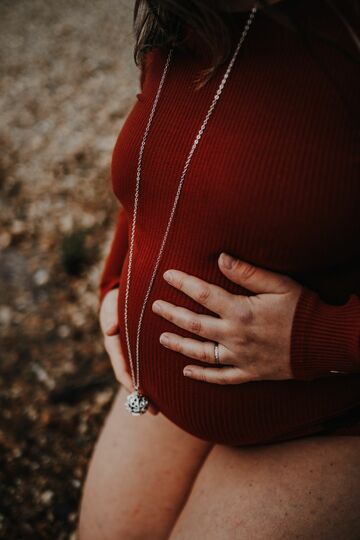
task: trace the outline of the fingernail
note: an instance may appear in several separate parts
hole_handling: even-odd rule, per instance
[[[159,340],[160,338],[160,343],[165,345],[169,343],[169,339],[167,335],[165,334],[161,334]]]
[[[228,269],[231,269],[235,262],[235,258],[223,252],[222,254],[221,252],[221,262],[224,267]]]
[[[114,325],[110,327],[106,330],[106,334],[109,335],[113,335],[120,332],[118,332],[118,327]]]
[[[189,369],[184,369],[183,373],[185,377],[186,376],[190,376],[192,375],[192,371]]]
[[[153,312],[158,313],[160,313],[161,309],[161,306],[157,301],[152,304],[152,306]]]
[[[109,335],[107,336],[112,336],[117,333],[116,330],[116,328],[108,328],[110,329],[106,330],[105,334]]]
[[[164,279],[169,282],[171,282],[172,278],[172,276],[171,271],[166,271],[163,275]]]

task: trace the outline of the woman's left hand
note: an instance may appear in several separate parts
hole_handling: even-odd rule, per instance
[[[220,317],[194,313],[188,309],[160,300],[153,303],[153,311],[179,327],[210,340],[206,341],[183,337],[173,333],[166,332],[160,336],[160,342],[165,346],[188,357],[215,365],[214,344],[218,342],[220,362],[227,366],[219,367],[208,367],[188,364],[183,370],[191,370],[190,378],[217,384],[237,384],[254,380],[277,380],[293,378],[290,362],[290,346],[292,322],[297,302],[303,287],[289,277],[260,268],[238,259],[233,259],[232,265],[225,263],[229,256],[221,254],[218,261],[219,268],[228,279],[255,293],[251,296],[232,294],[220,287],[178,270],[172,269],[164,273],[166,281]],[[160,306],[160,312],[155,307]]]

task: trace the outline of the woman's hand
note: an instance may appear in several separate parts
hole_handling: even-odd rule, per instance
[[[127,369],[127,367],[122,350],[121,343],[119,337],[118,314],[117,308],[118,302],[118,288],[109,291],[104,297],[101,304],[99,315],[100,325],[104,338],[104,346],[110,358],[113,369],[117,380],[131,393],[134,389],[131,376]],[[151,414],[158,414],[158,409],[152,404],[150,404],[148,409]]]
[[[153,311],[181,328],[208,339],[208,341],[182,337],[174,333],[167,332],[160,335],[160,342],[165,346],[190,358],[214,364],[214,342],[219,343],[220,362],[226,367],[204,367],[190,364],[183,369],[191,371],[190,377],[206,382],[220,384],[236,384],[256,380],[277,379],[293,379],[290,362],[290,345],[292,322],[297,302],[303,287],[289,277],[263,269],[237,259],[232,259],[225,255],[220,256],[218,261],[219,267],[223,274],[232,281],[255,293],[255,295],[247,296],[232,294],[220,287],[178,270],[170,270],[164,273],[165,280],[220,317],[195,313],[185,308],[160,300],[153,303]],[[160,306],[160,312],[155,308]]]

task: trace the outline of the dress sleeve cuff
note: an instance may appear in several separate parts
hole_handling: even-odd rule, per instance
[[[290,361],[294,379],[310,380],[322,377],[349,374],[360,373],[359,345],[360,335],[360,301],[357,295],[351,294],[346,304],[342,305],[331,305],[322,301],[319,294],[304,286],[297,303],[292,324],[290,355]]]

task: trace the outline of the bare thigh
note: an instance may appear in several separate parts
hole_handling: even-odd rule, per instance
[[[125,409],[123,403],[128,392],[125,388],[121,387],[114,401],[93,451],[83,489],[78,536],[80,540],[144,540],[148,539],[157,540],[166,539],[191,489],[195,476],[212,445],[185,432],[172,423],[161,413],[155,416],[148,413],[139,417],[132,416]]]
[[[171,540],[205,539],[210,540],[291,540],[295,539],[314,540],[359,540],[360,533],[360,437],[340,436],[326,437],[312,436],[296,440],[276,444],[237,448],[217,445],[212,448],[194,483],[193,488],[169,538]]]

